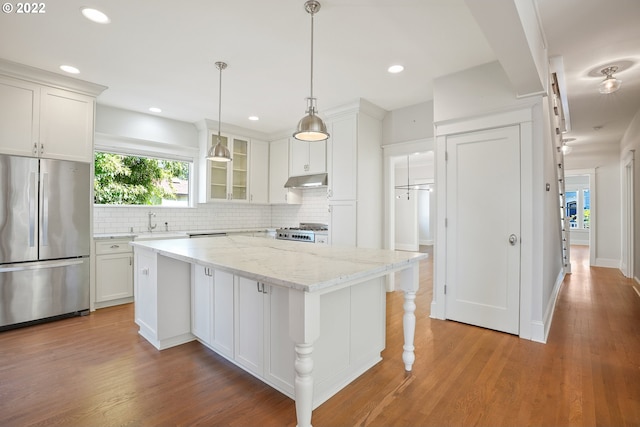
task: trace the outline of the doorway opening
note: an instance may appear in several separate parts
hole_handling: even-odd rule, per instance
[[[595,207],[595,170],[567,170],[565,173],[565,190],[566,196],[565,217],[569,219],[569,241],[571,246],[589,246],[589,265],[596,265],[596,242],[595,238],[596,234]]]

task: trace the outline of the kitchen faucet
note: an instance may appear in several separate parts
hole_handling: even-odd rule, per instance
[[[153,212],[148,212],[148,231],[151,232],[156,228],[157,224],[151,224],[151,218],[156,216],[157,215]]]

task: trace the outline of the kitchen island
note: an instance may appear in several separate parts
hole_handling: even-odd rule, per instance
[[[405,295],[403,324],[404,332],[403,361],[408,372],[414,363],[415,297],[419,282],[418,264],[427,254],[383,250],[340,247],[240,236],[162,240],[131,243],[135,253],[135,317],[141,335],[160,350],[196,339],[243,369],[295,400],[298,426],[311,426],[311,411],[378,362],[385,345],[386,304],[384,277],[397,271],[401,273],[400,286]]]

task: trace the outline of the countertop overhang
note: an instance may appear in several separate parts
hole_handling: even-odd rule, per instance
[[[179,239],[129,242],[133,247],[150,250],[164,256],[241,275],[250,279],[274,285],[298,289],[307,292],[318,292],[361,279],[394,272],[427,257],[424,253],[387,250],[329,246],[309,243],[241,236],[222,237],[195,239]]]

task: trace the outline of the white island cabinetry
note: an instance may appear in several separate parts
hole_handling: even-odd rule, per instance
[[[410,371],[414,360],[413,347],[415,296],[418,286],[418,262],[426,254],[355,248],[340,248],[324,245],[240,236],[228,236],[204,239],[178,239],[167,241],[133,242],[136,262],[136,319],[141,335],[160,350],[197,339],[248,372],[294,399],[299,427],[311,425],[311,411],[381,360],[385,339],[385,305],[384,276],[400,271],[402,288],[405,292],[404,314],[405,342],[402,352],[405,369]]]

